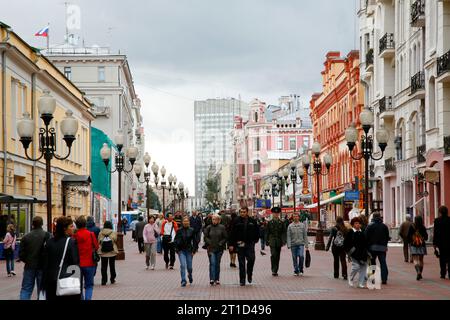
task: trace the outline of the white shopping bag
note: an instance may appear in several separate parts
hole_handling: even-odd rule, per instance
[[[368,275],[367,288],[370,290],[379,289],[377,290],[381,289],[381,270],[379,266],[377,265],[370,265],[368,268]]]
[[[46,300],[46,292],[44,290],[40,290],[42,291],[39,291],[38,296],[38,300]]]

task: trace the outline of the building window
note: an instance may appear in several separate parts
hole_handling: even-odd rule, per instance
[[[256,160],[255,164],[254,162],[254,167],[253,169],[254,173],[259,173],[261,168],[261,164],[260,160]]]
[[[255,112],[254,115],[254,121],[257,122],[258,122],[258,112]]]
[[[98,81],[100,82],[104,82],[105,80],[105,67],[101,66],[103,67],[98,67]]]
[[[290,150],[296,150],[296,139],[295,137],[291,137],[290,139],[289,137]]]
[[[278,137],[277,140],[277,150],[283,150],[283,137]]]
[[[256,137],[254,140],[254,150],[256,151],[260,151],[260,137]]]
[[[309,148],[309,137],[304,137],[303,140],[303,145],[307,148]]]
[[[241,176],[245,176],[245,166],[243,163],[241,166]]]
[[[69,80],[71,80],[71,67],[64,67],[64,76]]]

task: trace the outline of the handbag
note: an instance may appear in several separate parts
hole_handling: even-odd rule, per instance
[[[305,261],[305,267],[308,268],[310,267],[311,261],[311,256],[309,251],[307,248],[306,252]]]
[[[60,279],[60,276],[63,264],[67,249],[70,238],[67,239],[65,246],[63,255],[59,266],[59,270],[57,280],[56,296],[67,296],[80,294],[81,292],[80,274],[81,274],[79,267],[75,265],[68,266],[67,271],[74,271],[75,278],[71,276],[66,278]]]
[[[91,231],[92,246],[93,250],[92,257],[95,264],[96,264],[100,261],[100,257],[96,249],[95,248],[93,236],[93,234]]]

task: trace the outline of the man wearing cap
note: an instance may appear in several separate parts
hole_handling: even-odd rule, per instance
[[[268,223],[267,228],[267,243],[270,247],[271,255],[271,267],[273,276],[278,276],[279,263],[280,259],[281,247],[285,245],[286,224],[280,219],[280,215],[281,209],[278,207],[273,207],[271,211],[272,213],[272,220]]]

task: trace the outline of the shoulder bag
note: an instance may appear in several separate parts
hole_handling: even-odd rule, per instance
[[[80,274],[81,274],[79,267],[75,265],[68,266],[67,271],[74,271],[74,277],[71,276],[66,278],[60,279],[60,276],[63,264],[67,249],[70,238],[68,238],[66,242],[63,255],[59,266],[59,270],[57,280],[56,296],[67,296],[80,294],[81,292]]]
[[[172,241],[172,234],[174,227],[174,223],[172,220],[172,227],[169,235],[163,235],[163,243],[171,243]]]
[[[92,246],[93,251],[92,256],[93,261],[96,265],[100,260],[100,257],[96,249],[95,248],[94,240],[93,236],[93,232],[90,232],[91,236]]]

